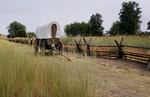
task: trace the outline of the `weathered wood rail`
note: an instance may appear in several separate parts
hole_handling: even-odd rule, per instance
[[[121,49],[122,55],[118,55],[118,46],[92,46],[91,44],[90,49],[91,56],[105,57],[114,58],[118,58],[127,59],[135,61],[140,62],[147,64],[147,66],[146,70],[149,70],[150,68],[150,48],[145,48],[134,46],[136,47],[132,46],[122,46]],[[66,46],[64,43],[64,51],[76,51],[77,53],[76,49],[76,45],[70,44],[71,45],[66,44]],[[83,50],[81,51],[85,51],[86,54],[86,45],[82,45],[80,44],[81,47],[79,48]]]
[[[95,46],[90,44],[92,40],[91,38],[88,42],[83,36],[83,40],[85,44],[81,44],[81,39],[77,41],[77,40],[74,39],[74,44],[65,44],[63,45],[64,51],[71,52],[75,52],[86,55],[91,56],[105,57],[116,58],[127,59],[140,62],[148,64],[147,65],[147,66],[146,70],[150,70],[150,48],[146,47],[142,47],[126,45],[122,45],[123,41],[123,39],[122,37],[119,43],[117,40],[114,40],[114,41],[116,44],[116,46],[112,45],[114,46],[109,45],[105,46],[103,45]],[[31,40],[25,38],[23,39],[20,38],[16,39],[12,39],[14,38],[8,40],[14,42],[18,43],[27,44],[31,44]]]

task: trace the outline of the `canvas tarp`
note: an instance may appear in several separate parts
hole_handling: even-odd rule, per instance
[[[59,23],[54,21],[55,22],[52,22],[46,25],[39,27],[37,27],[36,32],[36,37],[39,39],[45,39],[52,38],[51,31],[51,27],[54,23],[55,24],[57,25],[57,29],[56,36],[58,39],[60,36],[60,27]]]

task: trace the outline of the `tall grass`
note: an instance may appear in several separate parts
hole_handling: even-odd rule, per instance
[[[101,45],[102,46],[116,46],[114,39],[115,40],[116,40],[120,41],[122,37],[124,37],[123,45],[135,46],[142,47],[150,47],[150,41],[149,43],[150,39],[150,36],[110,36],[112,37],[105,36],[101,36],[103,37],[86,37],[87,41],[88,40],[91,38],[92,38],[92,39],[91,45],[97,46]],[[78,40],[82,38],[83,37],[65,37],[67,38],[62,38],[63,43],[66,44],[75,44],[73,40],[73,39],[77,39]],[[83,40],[82,39],[81,44],[85,44]]]
[[[35,56],[33,53],[33,48],[25,45],[11,43],[4,40],[0,40],[0,97],[150,97],[150,76],[149,72],[144,72],[144,70],[137,69],[133,68],[129,69],[128,66],[135,64],[129,63],[117,61],[91,58],[83,58],[84,60],[77,58],[73,57],[68,54],[72,60],[72,62],[68,62],[67,60],[60,56],[43,56],[39,55]]]
[[[32,47],[25,46],[25,45],[10,43],[6,41],[2,40],[0,40],[0,97],[93,97],[91,92],[90,91],[90,84],[89,84],[91,79],[90,74],[86,72],[86,70],[90,70],[89,63],[87,62],[80,61],[74,58],[74,62],[70,62],[66,61],[63,57],[59,56],[55,56],[51,57],[43,56],[40,55],[36,56],[33,54],[33,50]]]

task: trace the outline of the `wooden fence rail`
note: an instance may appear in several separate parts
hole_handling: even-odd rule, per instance
[[[80,44],[81,40],[82,39],[78,40],[80,41],[74,40],[75,43],[73,44],[65,44],[63,45],[64,51],[69,51],[67,52],[72,51],[77,52],[82,54],[85,53],[89,56],[93,56],[96,55],[94,56],[106,57],[117,58],[126,59],[142,62],[147,64],[147,68],[145,69],[149,70],[150,68],[150,48],[146,47],[142,47],[126,45],[122,45],[123,41],[123,38],[121,38],[120,42],[116,40],[113,41],[117,44],[115,45],[108,45],[104,46],[104,45],[95,46],[90,44],[92,39],[89,40],[89,43],[83,36],[83,39],[85,43],[86,44]],[[8,39],[9,41],[25,44],[31,44],[31,40],[25,38],[23,39],[20,38],[16,39]]]
[[[140,62],[145,63],[147,64],[147,68],[145,69],[149,70],[150,68],[150,48],[145,48],[134,46],[124,46],[124,45],[121,47],[122,51],[121,51],[123,55],[122,54],[120,58],[120,56],[118,57],[118,47],[116,46],[90,46],[90,51],[92,56],[93,56],[96,55],[94,56],[106,57],[119,58],[127,59],[135,61],[139,61]],[[67,51],[74,51],[72,50],[79,52],[76,49],[76,45],[64,45],[64,50]],[[81,45],[80,49],[82,49],[82,51],[86,51],[86,47],[85,45]]]

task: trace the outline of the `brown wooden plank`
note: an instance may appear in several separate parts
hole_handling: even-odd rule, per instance
[[[129,52],[125,51],[125,53],[124,51],[125,55],[130,55],[139,57],[150,58],[150,55],[138,53]]]
[[[128,45],[124,45],[124,47],[134,48],[145,49],[150,49],[150,47],[146,47],[134,46]]]
[[[147,63],[149,59],[147,58],[138,57],[129,55],[126,55],[127,60],[129,57],[129,59],[133,59],[141,61],[145,61]]]

